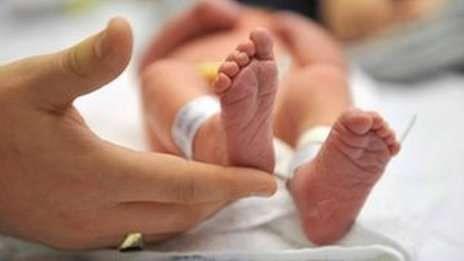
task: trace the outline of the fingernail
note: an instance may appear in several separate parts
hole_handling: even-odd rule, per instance
[[[100,59],[104,58],[106,49],[105,48],[105,41],[107,36],[107,32],[109,29],[114,19],[111,19],[108,23],[106,27],[97,37],[95,48],[95,50],[96,56]]]

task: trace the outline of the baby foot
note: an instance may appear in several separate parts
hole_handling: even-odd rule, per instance
[[[277,89],[277,69],[273,53],[273,42],[269,32],[263,29],[257,29],[250,34],[250,41],[240,44],[237,48],[226,60],[220,68],[218,76],[213,86],[215,92],[219,95],[222,109],[221,118],[226,138],[228,158],[231,165],[254,167],[269,172],[273,171],[275,162],[273,148],[272,113],[274,101]]]
[[[378,114],[371,112],[365,112],[358,110],[350,110],[342,115],[334,125],[330,134],[318,155],[315,159],[299,168],[290,184],[290,188],[301,217],[306,235],[313,242],[317,244],[326,244],[334,242],[345,235],[355,220],[372,188],[381,176],[391,158],[399,152],[400,146],[393,132]]]

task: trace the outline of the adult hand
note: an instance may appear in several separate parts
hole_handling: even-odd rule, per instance
[[[132,37],[129,25],[122,19],[117,18],[112,20],[104,31],[82,42],[74,47],[58,53],[31,58],[0,67],[0,233],[42,243],[56,248],[73,249],[84,249],[118,245],[127,232],[141,232],[158,239],[187,230],[214,212],[225,202],[252,195],[269,196],[276,190],[274,179],[266,173],[249,169],[229,168],[187,161],[176,157],[159,154],[136,152],[105,142],[93,134],[72,104],[77,97],[92,92],[113,79],[122,72],[129,62],[132,48]]]

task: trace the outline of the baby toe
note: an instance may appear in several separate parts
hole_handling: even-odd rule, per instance
[[[387,123],[384,123],[383,126],[375,131],[378,136],[382,138],[387,139],[393,134],[393,132],[390,128]]]
[[[248,42],[243,43],[238,46],[237,49],[239,51],[245,53],[250,57],[253,57],[255,55],[256,51],[254,43],[252,41],[248,41]]]
[[[400,152],[401,148],[401,144],[400,144],[398,142],[394,143],[395,144],[389,146],[390,151],[391,155],[395,156]]]
[[[239,65],[236,62],[228,61],[224,63],[223,63],[220,68],[218,72],[223,73],[230,77],[234,77],[239,71],[240,69]]]
[[[250,35],[250,40],[254,43],[256,51],[256,55],[258,59],[264,60],[269,59],[273,59],[273,42],[272,37],[269,31],[265,29],[261,28],[254,30]]]
[[[231,86],[232,82],[232,80],[227,75],[223,73],[219,73],[219,74],[213,85],[215,93],[221,93],[225,91]]]
[[[240,53],[240,52],[241,51],[235,50],[227,56],[226,61],[235,62],[237,62],[237,58]]]
[[[373,121],[372,128],[373,130],[377,130],[383,127],[384,125],[384,121],[382,117],[379,113],[375,112],[369,112],[372,117]]]
[[[243,52],[239,52],[237,56],[236,57],[236,61],[241,67],[245,66],[250,62],[250,58],[247,54]]]
[[[341,124],[351,131],[356,134],[361,135],[365,134],[371,129],[373,122],[372,116],[368,113],[357,109],[353,109],[344,113],[340,118],[340,120]]]
[[[390,134],[386,137],[384,138],[385,142],[389,145],[393,145],[393,144],[397,143],[397,139],[395,133],[390,128]]]
[[[380,137],[375,134],[371,133],[369,136],[368,150],[371,151],[376,152],[388,150],[388,144]]]

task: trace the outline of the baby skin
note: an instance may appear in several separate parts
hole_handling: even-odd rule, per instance
[[[277,69],[273,53],[273,43],[268,32],[264,30],[255,30],[250,35],[250,40],[239,45],[228,57],[220,67],[218,76],[213,85],[215,93],[220,97],[221,107],[221,118],[226,137],[226,142],[229,164],[241,166],[255,167],[273,173],[275,163],[273,145],[272,112],[277,89]]]
[[[311,241],[317,244],[327,244],[335,241],[347,233],[360,211],[369,193],[381,176],[391,158],[399,152],[400,146],[395,137],[394,133],[387,125],[379,115],[373,112],[365,112],[360,110],[352,109],[342,114],[333,126],[329,136],[316,157],[296,170],[295,175],[289,185],[300,215],[306,235]]]
[[[332,130],[318,155],[298,168],[288,186],[300,215],[306,235],[314,244],[330,244],[344,236],[354,222],[372,188],[381,176],[390,159],[399,152],[399,145],[393,132],[378,114],[349,108],[349,97],[346,85],[346,71],[334,43],[320,30],[300,17],[287,14],[258,15],[251,18],[264,17],[261,23],[247,22],[247,14],[254,12],[235,5],[228,1],[206,1],[176,20],[173,24],[191,24],[197,19],[207,19],[209,12],[228,18],[230,23],[221,27],[219,35],[211,35],[211,29],[195,28],[196,32],[188,34],[184,31],[175,38],[168,38],[172,50],[167,49],[168,44],[160,44],[163,35],[172,35],[174,28],[162,32],[150,50],[142,68],[142,89],[147,130],[154,149],[159,151],[181,155],[173,141],[170,132],[177,111],[184,105],[195,98],[213,93],[218,96],[221,104],[221,113],[212,117],[204,123],[194,138],[193,145],[194,159],[218,164],[254,167],[272,173],[275,163],[272,141],[274,134],[290,144],[295,144],[301,134],[314,126],[332,124]],[[210,89],[206,80],[200,76],[192,61],[216,58],[204,56],[207,51],[198,51],[203,42],[209,51],[218,39],[228,39],[237,43],[236,48],[230,48]],[[274,51],[274,45],[279,50],[286,49],[297,63],[282,81],[278,82],[276,60],[280,58]],[[274,30],[274,35],[267,29],[252,29],[242,24],[263,26]],[[321,47],[327,55],[314,51],[316,43],[321,43]],[[235,40],[236,36],[248,32],[247,40]],[[310,53],[306,44],[307,38],[312,39]],[[202,13],[201,18],[195,15],[200,9]],[[217,51],[223,47],[218,42]]]

